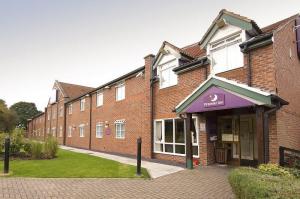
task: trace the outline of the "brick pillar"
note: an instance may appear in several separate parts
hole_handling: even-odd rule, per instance
[[[279,163],[279,148],[277,132],[276,123],[276,114],[272,113],[274,114],[269,115],[269,162],[274,163]]]
[[[214,144],[209,139],[209,135],[206,128],[204,129],[199,128],[199,148],[200,164],[204,166],[206,166],[215,162],[214,148]],[[204,116],[200,116],[199,119],[199,125],[206,126],[206,119]]]
[[[142,138],[142,156],[148,158],[152,158],[152,137],[151,126],[153,122],[151,118],[151,96],[150,83],[152,71],[152,66],[155,56],[152,54],[150,54],[144,57],[145,63],[145,70],[144,74],[145,86],[145,96],[143,102],[143,106],[141,116],[143,118],[142,127],[143,125],[142,132],[141,136]]]

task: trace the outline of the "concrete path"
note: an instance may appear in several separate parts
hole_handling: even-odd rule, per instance
[[[146,198],[153,199],[166,199],[170,198],[175,199],[211,199],[215,198],[220,199],[227,199],[234,198],[232,191],[227,179],[229,169],[215,166],[214,166],[190,170],[185,170],[154,179],[83,179],[50,179],[45,178],[41,179],[35,178],[0,178],[0,198],[20,198],[24,199],[51,198],[76,198],[81,199],[85,198],[116,199],[142,199]]]
[[[173,173],[184,170],[184,168],[177,166],[168,165],[164,164],[151,162],[147,161],[142,161],[142,167],[147,169],[148,173],[150,174],[151,178],[156,178]],[[88,154],[90,155],[99,157],[116,161],[122,163],[136,166],[136,159],[115,155],[104,153],[81,149],[65,146],[60,146],[60,148],[80,153]]]

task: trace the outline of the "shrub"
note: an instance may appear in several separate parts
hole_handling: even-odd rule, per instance
[[[25,142],[23,145],[23,149],[26,153],[31,155],[32,151],[32,143],[30,142]]]
[[[290,177],[292,176],[289,171],[282,167],[278,166],[278,164],[263,164],[259,165],[259,170],[264,173],[275,176],[283,176]]]
[[[6,134],[1,132],[0,133],[0,153],[4,151],[4,146]]]
[[[14,129],[10,135],[10,152],[11,154],[15,154],[19,152],[22,147],[23,143],[23,129],[21,129],[15,128],[17,129]]]
[[[47,138],[44,144],[44,157],[50,159],[55,157],[58,149],[58,143],[56,139],[53,137],[51,136]]]
[[[31,144],[31,155],[33,159],[41,159],[43,154],[42,155],[43,144],[39,142],[35,141],[32,141]]]
[[[275,176],[253,168],[245,168],[241,167],[231,171],[229,177],[229,181],[237,198],[269,198],[274,199],[285,198],[289,199],[290,198],[299,198],[300,192],[300,180],[294,178],[282,176]]]

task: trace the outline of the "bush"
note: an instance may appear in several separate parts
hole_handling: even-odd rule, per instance
[[[43,154],[42,152],[43,148],[43,144],[39,142],[36,141],[32,141],[31,144],[31,155],[33,159],[41,159]]]
[[[275,176],[253,168],[245,168],[241,167],[231,171],[229,177],[229,181],[237,198],[245,198],[249,199],[254,198],[271,198],[275,199],[284,198],[299,198],[300,192],[300,180],[294,178],[283,176]]]
[[[0,153],[4,151],[4,146],[6,134],[1,132],[0,133]]]
[[[262,164],[260,165],[259,166],[259,170],[264,173],[267,174],[275,176],[283,176],[290,177],[292,176],[289,171],[282,167],[281,167],[277,164]]]
[[[48,159],[54,158],[56,155],[58,148],[58,143],[56,139],[53,137],[51,136],[47,138],[44,144],[44,157]]]
[[[18,128],[14,129],[10,135],[10,152],[11,154],[15,154],[19,153],[21,148],[22,148],[23,144],[23,129],[19,129]]]
[[[31,142],[25,142],[23,145],[23,149],[27,154],[31,154],[32,152],[32,146]]]

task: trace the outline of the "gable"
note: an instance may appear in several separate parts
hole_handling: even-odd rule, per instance
[[[208,42],[213,42],[221,39],[227,36],[231,35],[240,31],[241,31],[243,30],[239,27],[232,25],[228,24],[224,26],[223,27],[218,29]]]
[[[262,32],[254,21],[247,18],[225,10],[221,10],[221,11],[202,38],[200,42],[201,49],[206,47],[208,43],[216,33],[217,31],[225,26],[231,25],[232,26],[240,28],[241,30],[245,30],[249,35],[254,36]]]

